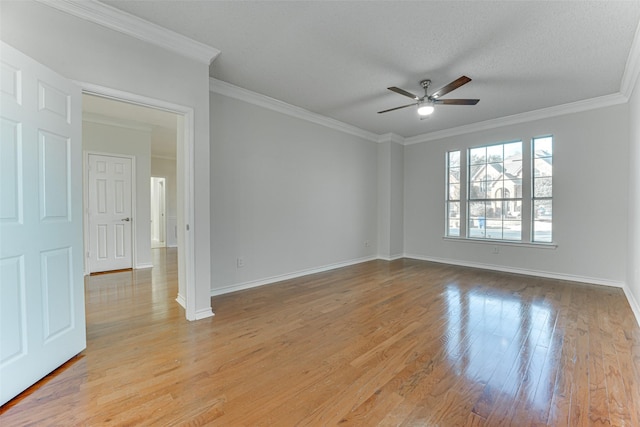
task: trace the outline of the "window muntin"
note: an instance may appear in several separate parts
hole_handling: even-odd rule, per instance
[[[461,185],[460,180],[461,176],[460,151],[452,151],[447,153],[447,179],[446,202],[446,216],[447,220],[446,229],[446,235],[450,237],[460,237],[460,187]]]
[[[468,150],[468,162],[469,168],[468,181],[469,195],[468,193],[467,237],[474,238],[502,240],[522,240],[521,212],[522,208],[522,141],[479,147],[475,147]]]
[[[532,241],[548,243],[552,242],[552,207],[553,185],[553,139],[550,135],[545,137],[540,137],[532,139]]]

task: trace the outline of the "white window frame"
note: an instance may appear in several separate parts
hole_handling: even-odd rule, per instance
[[[544,134],[540,136],[505,140],[505,142],[496,142],[453,147],[445,152],[445,201],[444,206],[445,210],[444,233],[443,239],[448,241],[482,243],[493,245],[545,248],[556,248],[557,246],[553,238],[554,233],[550,242],[534,240],[534,224],[535,216],[533,210],[535,200],[533,192],[534,157],[533,148],[534,140],[545,138],[552,138],[552,147],[555,147],[555,140],[552,134]],[[522,170],[521,221],[521,240],[507,240],[479,237],[469,237],[467,228],[469,203],[469,157],[471,149],[475,148],[506,144],[522,140]],[[459,236],[452,236],[448,234],[449,229],[448,204],[450,200],[449,191],[449,153],[460,151],[460,200],[459,219],[460,223]],[[548,199],[553,203],[553,195]],[[553,171],[552,173],[552,186],[553,184]],[[553,152],[550,157],[553,159]]]

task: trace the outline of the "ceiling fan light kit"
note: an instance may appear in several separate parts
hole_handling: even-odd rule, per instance
[[[436,91],[429,96],[428,89],[431,83],[429,79],[422,80],[420,83],[424,90],[424,97],[419,97],[409,92],[397,87],[389,87],[388,90],[413,99],[416,102],[401,106],[377,112],[384,113],[417,105],[417,109],[418,115],[422,118],[430,115],[434,112],[436,104],[441,105],[476,105],[480,99],[448,99],[442,100],[440,97],[447,94],[452,91],[471,81],[470,77],[462,76]]]
[[[421,116],[426,116],[430,115],[434,112],[435,108],[433,105],[429,104],[424,104],[420,106],[419,106],[417,110],[418,114]]]

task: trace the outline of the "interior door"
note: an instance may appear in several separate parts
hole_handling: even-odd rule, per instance
[[[5,403],[84,349],[86,345],[83,270],[81,110],[81,90],[71,82],[0,41],[0,268],[0,405]]]
[[[132,268],[132,159],[127,157],[89,154],[88,176],[89,236],[89,254],[90,272],[99,272]]]

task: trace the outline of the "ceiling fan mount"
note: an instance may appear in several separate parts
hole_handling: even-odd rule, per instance
[[[434,109],[433,105],[476,105],[480,99],[440,99],[441,96],[445,95],[454,90],[471,81],[470,77],[462,76],[445,86],[439,89],[430,95],[428,93],[428,89],[432,83],[430,79],[425,79],[420,81],[420,85],[424,90],[424,97],[419,97],[412,93],[397,87],[388,87],[387,89],[399,94],[414,99],[413,103],[377,112],[380,114],[409,107],[414,105],[418,105],[418,112],[422,117],[431,114]]]

